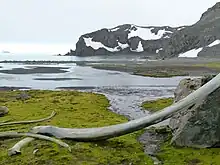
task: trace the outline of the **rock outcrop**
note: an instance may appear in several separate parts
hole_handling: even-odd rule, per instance
[[[9,109],[5,106],[0,106],[0,116],[3,116],[9,113]]]
[[[161,58],[182,57],[193,57],[202,56],[200,57],[210,56],[219,57],[220,49],[220,35],[219,31],[220,27],[219,20],[220,22],[220,1],[203,13],[199,21],[192,25],[188,26],[175,27],[163,26],[159,27],[155,26],[150,26],[146,27],[130,24],[126,24],[115,27],[111,29],[104,28],[100,30],[90,33],[85,34],[81,36],[76,44],[76,50],[74,51],[72,50],[65,55],[84,56],[104,55],[117,54],[125,54],[127,55],[132,54],[143,55],[151,57]]]
[[[181,112],[174,115],[171,119],[169,125],[173,132],[172,143],[179,146],[184,146],[201,148],[214,147],[220,145],[220,98],[220,89],[218,89],[212,93],[206,98],[202,100],[196,105],[190,109]],[[178,101],[186,96],[203,85],[210,80],[211,80],[212,76],[207,77],[190,79],[185,79],[181,81],[179,85],[175,91],[175,101]]]
[[[116,54],[148,54],[149,56],[157,54],[161,50],[168,40],[172,34],[181,28],[173,28],[168,26],[158,27],[153,26],[145,27],[129,24],[124,24],[111,29],[106,29],[106,28],[90,33],[85,34],[81,36],[76,44],[76,50],[67,53],[66,55],[87,56],[103,55]]]

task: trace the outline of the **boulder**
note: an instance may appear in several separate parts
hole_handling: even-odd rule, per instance
[[[8,114],[9,110],[6,106],[0,106],[0,116],[4,116],[4,115]]]
[[[17,100],[24,100],[22,101],[30,99],[31,97],[26,93],[25,92],[18,94],[16,97]]]
[[[171,142],[172,143],[178,146],[183,146],[201,148],[214,147],[219,146],[220,142],[220,88],[215,91],[202,100],[195,106],[190,109],[186,109],[186,110],[176,114],[171,118],[169,125],[173,132],[173,136]],[[195,78],[185,79],[181,81],[175,91],[175,102],[185,97],[195,90],[197,89],[212,79],[213,76],[207,76],[209,77]]]

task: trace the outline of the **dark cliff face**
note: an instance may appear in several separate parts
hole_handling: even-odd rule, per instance
[[[180,54],[188,51],[194,49],[202,48],[202,49],[198,54],[198,56],[206,56],[210,57],[215,56],[219,56],[220,58],[220,53],[219,55],[215,52],[220,52],[219,48],[220,48],[218,44],[212,46],[208,46],[211,44],[215,41],[220,39],[220,3],[216,3],[213,7],[209,8],[207,11],[203,13],[199,21],[194,24],[183,29],[175,33],[173,33],[163,50],[165,51],[161,52],[162,56],[166,56],[169,57],[173,56],[177,56]]]
[[[151,26],[147,27],[143,27],[130,24],[126,24],[115,27],[111,29],[106,29],[106,28],[90,33],[85,34],[80,37],[76,45],[76,50],[69,53],[67,55],[86,56],[102,55],[117,54],[143,54],[149,56],[153,56],[161,58],[168,57],[166,58],[174,57],[178,57],[179,55],[194,49],[201,49],[197,56],[211,56],[220,57],[220,45],[218,45],[218,38],[220,43],[220,3],[217,3],[206,11],[202,15],[199,21],[194,24],[190,26],[174,27],[165,26],[159,27]]]
[[[125,54],[133,53],[131,54],[138,53],[145,53],[156,54],[165,44],[169,38],[174,32],[178,31],[178,28],[172,28],[167,26],[161,27],[142,27],[134,25],[128,24],[124,24],[126,25],[121,25],[111,29],[103,29],[90,33],[82,35],[79,39],[76,45],[76,49],[73,55],[84,56],[102,55],[111,54]]]
[[[220,2],[216,3],[213,7],[210,8],[209,7],[207,11],[203,13],[200,19],[200,21],[212,21],[219,18],[220,16]]]

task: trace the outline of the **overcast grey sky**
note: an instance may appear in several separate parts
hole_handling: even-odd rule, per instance
[[[106,27],[112,27],[126,23],[130,23],[140,25],[163,25],[178,26],[186,24],[192,24],[198,21],[202,13],[217,2],[217,0],[139,0],[0,0],[0,43],[10,42],[19,43],[70,43],[75,44],[81,34],[82,34]]]

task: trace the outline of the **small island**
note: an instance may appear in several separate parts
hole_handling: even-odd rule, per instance
[[[4,50],[2,50],[1,53],[8,54],[10,54],[10,51]]]

